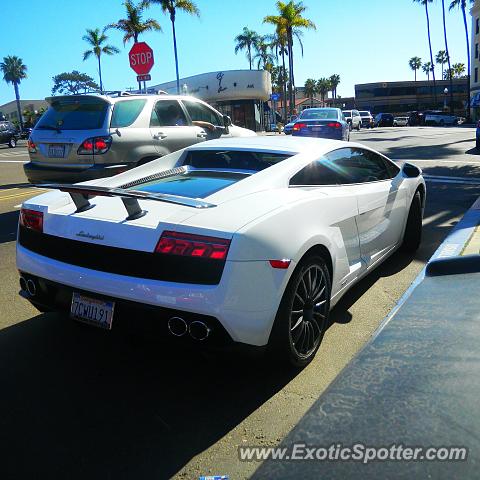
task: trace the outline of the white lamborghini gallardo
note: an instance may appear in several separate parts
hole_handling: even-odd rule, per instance
[[[210,141],[192,146],[113,177],[74,185],[47,185],[51,190],[22,204],[17,245],[17,264],[20,275],[21,294],[42,311],[66,311],[75,319],[108,329],[133,310],[152,317],[173,335],[203,342],[237,342],[257,346],[268,346],[295,365],[304,366],[314,357],[328,324],[329,311],[351,286],[400,247],[414,251],[420,244],[426,189],[420,169],[410,163],[399,166],[375,151],[358,144],[321,139],[261,136]]]

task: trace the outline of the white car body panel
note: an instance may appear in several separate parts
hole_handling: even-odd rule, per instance
[[[355,143],[296,137],[256,137],[221,139],[195,145],[114,177],[84,183],[109,187],[116,187],[157,172],[179,166],[188,150],[250,150],[291,154],[288,158],[204,198],[216,207],[203,209],[149,200],[139,200],[140,205],[148,214],[136,220],[125,221],[126,211],[120,198],[96,197],[92,201],[96,207],[78,214],[68,194],[57,190],[45,193],[25,202],[22,207],[44,212],[44,233],[84,242],[152,253],[163,231],[168,230],[232,239],[220,283],[213,285],[169,282],[103,272],[65,263],[39,255],[17,244],[17,266],[20,271],[79,289],[116,298],[216,317],[234,341],[259,346],[266,344],[285,288],[296,266],[310,249],[319,245],[327,249],[331,257],[333,271],[331,301],[332,308],[349,287],[398,247],[402,240],[409,206],[417,188],[425,184],[422,177],[408,178],[401,173],[392,180],[353,185],[307,186],[288,187],[290,178],[313,160],[334,149],[355,147],[369,149]],[[291,259],[288,269],[273,269],[268,260]]]

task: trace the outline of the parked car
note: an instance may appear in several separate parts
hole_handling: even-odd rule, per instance
[[[355,110],[344,110],[343,113],[344,116],[351,129],[355,129],[359,131],[361,129],[362,125],[362,119],[360,115],[359,111],[354,109]]]
[[[450,125],[458,125],[458,117],[454,115],[447,114],[443,112],[439,111],[431,111],[425,114],[425,125],[441,126]]]
[[[359,113],[361,117],[361,126],[365,128],[373,128],[374,126],[374,119],[370,111],[359,111]]]
[[[17,144],[17,137],[18,139],[17,130],[11,122],[7,121],[0,121],[0,144],[7,144],[10,148],[14,148]]]
[[[30,162],[23,166],[29,182],[60,181],[76,182],[110,176],[199,142],[220,137],[255,136],[255,132],[232,125],[229,117],[223,115],[201,100],[186,96],[154,95],[123,95],[117,97],[90,95],[59,96],[46,99],[50,105],[48,109],[39,120],[31,134],[28,146]]]
[[[45,185],[53,190],[22,203],[16,254],[22,296],[40,309],[69,313],[74,319],[110,330],[125,316],[134,315],[137,324],[150,317],[179,343],[178,351],[181,356],[183,339],[204,345],[238,343],[261,347],[267,345],[281,359],[301,368],[313,359],[329,323],[329,311],[350,288],[399,248],[414,252],[420,244],[426,188],[420,169],[410,164],[399,166],[383,155],[363,145],[322,139],[272,136],[250,138],[228,138],[197,144],[111,178],[93,181],[88,185]]]
[[[409,112],[409,126],[421,126],[425,125],[425,116],[424,112],[418,111],[411,111],[413,112]]]
[[[409,117],[401,116],[397,117],[394,117],[393,127],[394,126],[408,126],[409,124]]]
[[[299,118],[294,125],[292,135],[295,136],[303,136],[334,139],[348,141],[350,137],[350,130],[349,125],[345,119],[341,110],[337,108],[310,108],[303,111]]]
[[[375,120],[375,126],[378,127],[393,127],[394,123],[394,118],[392,114],[386,113],[380,113],[376,115]]]
[[[295,115],[295,116],[292,115],[289,119],[288,123],[284,126],[283,132],[287,135],[289,135],[292,133],[293,129],[293,127],[298,117],[298,116]]]
[[[33,128],[29,127],[23,127],[23,128],[20,132],[20,138],[24,139],[28,139],[30,135],[33,130]]]

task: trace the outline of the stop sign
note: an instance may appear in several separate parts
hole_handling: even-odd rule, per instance
[[[149,73],[154,64],[153,50],[144,42],[140,42],[134,44],[129,53],[129,59],[131,68],[139,75],[144,75]]]

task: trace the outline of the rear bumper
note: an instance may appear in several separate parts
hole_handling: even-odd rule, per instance
[[[25,274],[56,284],[67,298],[60,303],[35,299],[28,299],[53,310],[68,311],[72,291],[84,291],[91,295],[111,299],[120,302],[134,303],[139,312],[153,308],[178,311],[191,318],[198,316],[212,317],[219,322],[233,341],[256,346],[263,346],[267,343],[280,300],[291,271],[295,266],[293,261],[288,270],[273,270],[267,261],[237,262],[227,260],[221,282],[217,285],[205,285],[189,284],[146,279],[97,271],[61,262],[36,254],[17,244],[17,269]],[[167,316],[158,314],[157,321],[166,327]],[[141,322],[142,315],[135,315],[136,322]]]
[[[333,133],[313,132],[307,132],[302,131],[298,132],[293,132],[292,134],[293,136],[306,137],[321,138],[337,140],[343,140],[343,135],[342,131],[337,132]]]
[[[63,182],[74,183],[108,177],[121,173],[135,166],[123,164],[119,165],[98,164],[84,168],[71,168],[63,166],[45,166],[37,163],[29,162],[24,165],[24,171],[27,178],[30,183],[54,182]]]

